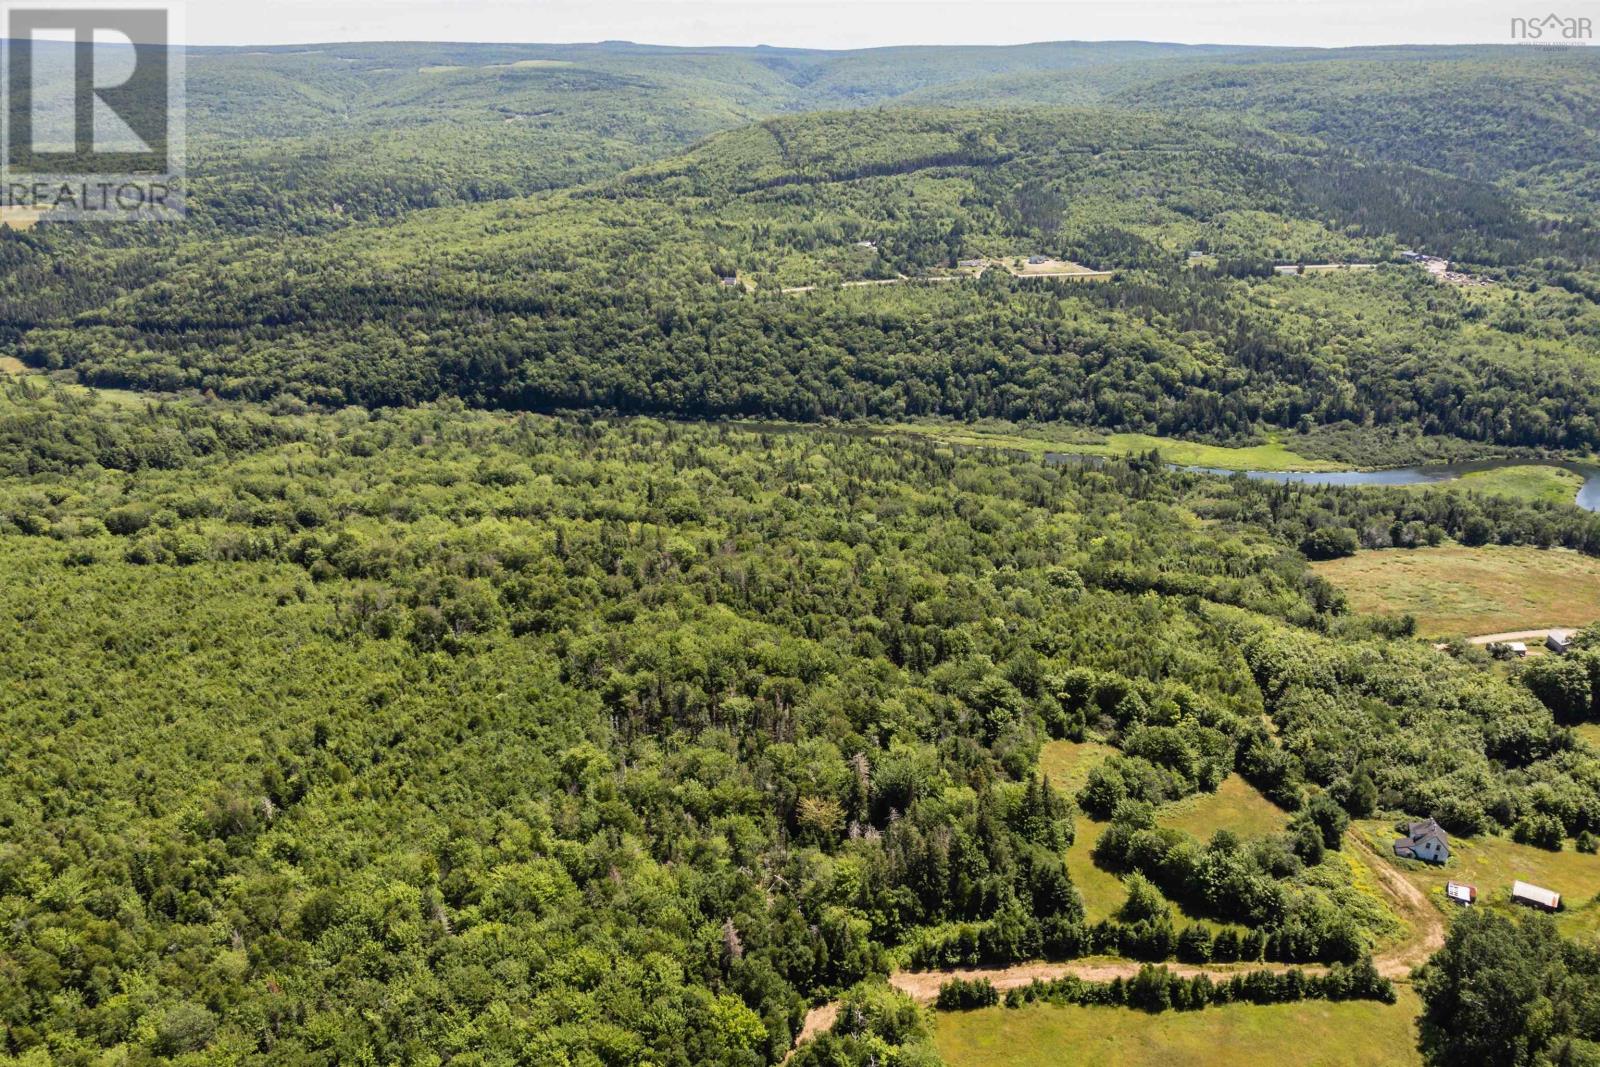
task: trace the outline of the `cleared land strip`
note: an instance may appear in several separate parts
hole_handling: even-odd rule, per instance
[[[1479,645],[1516,641],[1543,640],[1553,633],[1567,633],[1575,631],[1576,627],[1555,627],[1551,628],[1503,632],[1470,637],[1466,639],[1469,644]]]
[[[1378,855],[1353,829],[1346,833],[1346,846],[1373,872],[1386,898],[1408,928],[1408,937],[1373,956],[1374,967],[1386,978],[1404,980],[1444,944],[1445,926],[1443,915],[1405,875]],[[952,979],[971,980],[987,978],[998,991],[1027,986],[1036,980],[1050,980],[1072,975],[1087,981],[1103,982],[1134,977],[1145,963],[1121,958],[1098,958],[1056,962],[1037,961],[1001,967],[981,967],[931,971],[897,971],[888,977],[891,986],[922,1004],[934,1001],[942,984]],[[1161,965],[1180,977],[1204,975],[1223,982],[1236,975],[1261,970],[1280,973],[1295,968],[1312,975],[1326,973],[1326,966],[1313,964],[1253,963],[1202,966],[1168,962]],[[830,1002],[808,1011],[795,1047],[831,1027],[838,1016],[839,1002]]]
[[[837,283],[840,288],[893,285],[915,282],[929,282],[938,283],[962,280],[964,276],[956,275],[941,275],[939,276],[909,277],[905,276],[887,279],[870,279],[845,281]],[[778,290],[784,294],[792,294],[810,292],[822,287],[817,284],[803,286],[787,287]]]
[[[1124,958],[1096,958],[1055,963],[1033,962],[1002,967],[958,969],[943,971],[903,971],[892,974],[889,979],[891,986],[920,1002],[931,1002],[936,998],[940,987],[950,979],[973,980],[986,978],[999,991],[1026,986],[1037,980],[1050,980],[1071,975],[1087,981],[1108,982],[1118,978],[1128,979],[1136,976],[1145,963]],[[1279,963],[1251,963],[1203,966],[1168,962],[1160,965],[1177,975],[1187,978],[1202,975],[1224,981],[1236,975],[1259,971],[1282,972],[1297,968],[1309,974],[1324,974],[1328,969],[1321,965],[1295,965]]]

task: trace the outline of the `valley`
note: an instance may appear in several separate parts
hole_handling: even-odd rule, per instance
[[[1070,41],[1001,47],[667,47],[616,40],[592,44],[346,43],[189,49],[187,219],[84,226],[29,208],[0,218],[0,1067],[331,1067],[350,1063],[442,1067],[976,1067],[980,1064],[1590,1064],[1600,1052],[1600,68],[1594,49],[1496,45],[1307,48]],[[1522,656],[1507,641],[1557,628],[1566,642]]]

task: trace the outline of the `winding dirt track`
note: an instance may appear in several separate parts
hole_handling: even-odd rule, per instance
[[[1445,925],[1443,915],[1403,873],[1379,855],[1353,828],[1346,835],[1346,848],[1369,868],[1396,915],[1409,927],[1409,935],[1402,941],[1373,956],[1375,968],[1387,979],[1405,980],[1444,944]],[[1118,959],[1093,959],[1058,962],[1032,962],[1003,967],[894,972],[889,979],[891,986],[921,1003],[933,1002],[942,984],[954,978],[966,980],[986,978],[1000,991],[1070,975],[1093,982],[1133,977],[1143,965],[1137,961]],[[1188,977],[1204,974],[1220,981],[1253,970],[1286,971],[1292,965],[1269,963],[1201,966],[1170,963],[1163,965],[1176,975]],[[811,1009],[806,1018],[796,1046],[834,1025],[840,1007],[836,1001]],[[1327,968],[1319,965],[1299,965],[1306,974],[1323,974]]]
[[[1135,976],[1144,964],[1133,960],[1107,958],[1053,963],[1035,962],[995,968],[977,968],[942,971],[901,971],[890,976],[890,985],[920,1002],[930,1002],[936,998],[940,985],[953,978],[968,980],[986,978],[1000,991],[1028,985],[1036,979],[1047,980],[1072,975],[1088,981],[1107,981]],[[1162,966],[1178,976],[1191,977],[1203,974],[1222,981],[1236,974],[1260,970],[1279,972],[1291,969],[1291,965],[1271,963],[1201,966],[1168,962]],[[1323,973],[1327,968],[1318,965],[1302,965],[1299,969],[1311,974]]]
[[[1381,975],[1392,979],[1406,979],[1444,944],[1445,932],[1444,917],[1421,890],[1398,869],[1376,853],[1367,840],[1352,829],[1346,832],[1346,843],[1373,873],[1393,909],[1410,928],[1410,937],[1374,956],[1374,963]]]
[[[1474,636],[1466,639],[1469,644],[1482,645],[1515,641],[1542,641],[1553,633],[1570,633],[1580,629],[1575,627],[1551,627],[1553,628],[1521,630]]]

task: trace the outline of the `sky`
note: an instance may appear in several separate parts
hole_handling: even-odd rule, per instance
[[[413,40],[551,43],[620,40],[673,45],[768,45],[840,49],[905,44],[1006,44],[1059,40],[1124,40],[1331,47],[1399,43],[1507,43],[1513,16],[1598,15],[1595,0],[1279,0],[773,0],[325,0],[187,0],[187,37],[190,44],[205,45]]]

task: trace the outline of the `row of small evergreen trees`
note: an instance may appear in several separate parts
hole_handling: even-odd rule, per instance
[[[1344,1000],[1365,999],[1394,1004],[1396,995],[1392,984],[1378,973],[1369,957],[1350,965],[1335,965],[1324,975],[1310,975],[1301,970],[1240,972],[1220,981],[1203,974],[1185,977],[1162,966],[1146,964],[1134,977],[1094,983],[1069,975],[1008,990],[1003,997],[988,978],[949,980],[941,986],[935,1005],[940,1010],[966,1010],[1004,1003],[1009,1009],[1037,1001],[1059,1004],[1125,1006],[1156,1013],[1171,1010],[1199,1010],[1209,1005],[1236,1003],[1269,1004],[1311,999]]]

